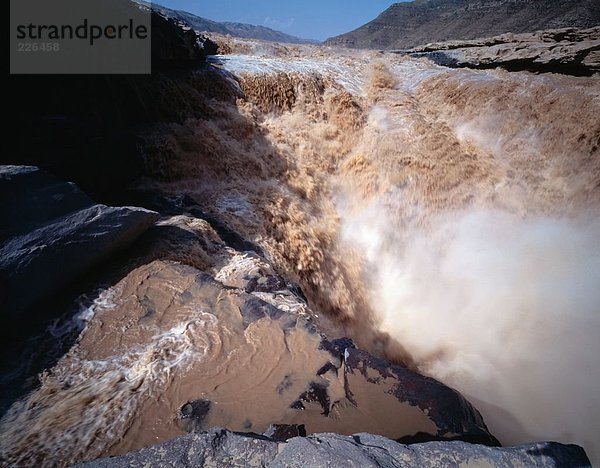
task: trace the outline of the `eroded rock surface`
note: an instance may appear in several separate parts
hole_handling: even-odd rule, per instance
[[[543,31],[530,34],[506,34],[485,39],[465,41],[452,41],[428,44],[406,52],[412,56],[429,58],[437,64],[453,67],[480,68],[480,69],[501,67],[513,71],[524,70],[561,73],[576,75],[591,75],[600,71],[600,26],[591,29],[581,30],[571,28]]]
[[[102,459],[77,466],[91,468],[145,466],[211,466],[328,467],[333,466],[356,467],[425,467],[492,466],[498,468],[520,466],[536,467],[591,466],[583,450],[578,446],[553,443],[534,443],[505,448],[489,447],[461,442],[433,442],[409,445],[403,445],[381,436],[363,433],[347,436],[328,433],[290,439],[286,442],[279,442],[263,436],[235,433],[216,427],[208,432],[180,437],[165,443],[130,453],[125,456]]]

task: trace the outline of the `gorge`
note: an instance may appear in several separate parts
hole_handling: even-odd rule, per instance
[[[53,92],[36,90],[36,77],[11,77],[15,91],[22,92],[27,105],[15,110],[13,137],[0,177],[2,215],[12,223],[2,233],[2,258],[3,334],[0,460],[18,466],[62,466],[89,461],[91,466],[151,462],[202,446],[202,463],[291,465],[293,458],[337,446],[385,466],[426,465],[446,450],[466,463],[579,465],[600,461],[600,416],[598,354],[600,259],[600,82],[597,73],[589,76],[491,69],[447,68],[420,56],[302,44],[279,44],[213,34],[202,42],[185,40],[193,31],[156,14],[153,36],[170,39],[157,52],[159,66],[150,77],[87,77],[51,82]],[[379,446],[387,446],[385,455],[363,455]],[[283,426],[293,437],[276,435]],[[100,250],[105,235],[111,248]]]

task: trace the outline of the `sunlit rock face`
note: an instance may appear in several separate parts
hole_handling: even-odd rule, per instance
[[[536,72],[544,72],[563,73],[578,76],[590,76],[600,71],[600,26],[588,29],[580,29],[570,28],[542,31],[531,34],[508,34],[484,39],[433,43],[411,49],[400,53],[406,53],[414,57],[426,57],[438,64],[447,66],[485,69],[501,67],[513,71],[526,70]]]

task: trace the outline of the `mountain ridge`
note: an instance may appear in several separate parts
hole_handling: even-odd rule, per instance
[[[291,35],[263,26],[249,24],[236,22],[219,22],[205,18],[183,10],[174,10],[158,4],[153,4],[152,8],[168,17],[187,23],[189,26],[201,32],[217,33],[242,38],[263,40],[275,42],[306,44],[319,42],[314,40],[301,38]]]
[[[530,33],[538,30],[571,27],[589,28],[600,24],[600,11],[596,0],[584,0],[577,2],[562,0],[417,0],[413,2],[395,3],[373,20],[350,32],[327,39],[324,44],[357,48],[386,49],[403,49],[446,40],[467,40],[509,33]]]

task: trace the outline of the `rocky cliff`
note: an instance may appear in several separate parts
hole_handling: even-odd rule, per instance
[[[203,80],[202,71],[207,54],[216,52],[216,45],[189,29],[182,28],[179,23],[156,12],[152,12],[152,75],[12,75],[8,77],[11,91],[19,97],[6,106],[10,116],[7,132],[12,136],[6,143],[0,162],[5,164],[38,166],[66,180],[75,182],[86,192],[105,201],[145,171],[144,155],[139,151],[139,130],[161,122],[181,121],[191,115],[203,112],[198,103]]]
[[[596,0],[584,0],[575,2],[567,0],[418,0],[418,1],[394,4],[372,21],[353,31],[328,39],[325,44],[361,48],[386,49],[404,49],[421,45],[431,42],[472,39],[499,35],[505,33],[524,33],[538,30],[571,27],[589,28],[600,24],[600,9]]]
[[[451,41],[435,43],[400,52],[415,57],[425,57],[440,65],[459,68],[463,67],[480,69],[501,68],[512,71],[526,70],[534,72],[549,72],[585,76],[600,72],[600,26],[586,30],[570,28],[542,31],[531,34],[507,34],[490,38],[466,41]]]

